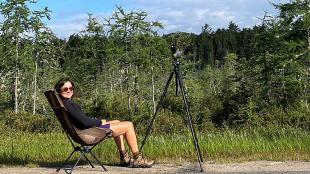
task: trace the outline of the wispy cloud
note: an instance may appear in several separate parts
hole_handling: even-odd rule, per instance
[[[151,19],[159,20],[164,23],[166,27],[163,33],[167,33],[177,31],[182,31],[198,33],[201,32],[201,28],[206,24],[208,24],[214,29],[226,27],[232,21],[237,24],[240,28],[252,26],[259,22],[257,17],[264,15],[264,11],[274,12],[272,5],[266,0],[213,0],[159,0],[155,1],[139,0],[127,0],[126,8],[130,9],[134,7],[140,9],[147,11]],[[274,0],[275,3],[287,1],[289,0],[276,1]]]
[[[71,35],[79,32],[84,29],[87,23],[88,14],[80,14],[79,15],[71,16],[65,17],[67,18],[62,18],[55,20],[51,21],[48,25],[49,28],[51,28],[51,30],[55,32],[55,34],[61,37],[67,37]]]
[[[208,24],[215,30],[218,28],[226,28],[231,20],[241,28],[250,27],[260,22],[257,17],[262,17],[266,11],[270,13],[275,13],[274,9],[268,0],[114,0],[114,8],[110,8],[110,10],[100,11],[100,7],[93,7],[93,9],[88,5],[86,9],[73,12],[69,10],[74,8],[75,3],[71,4],[73,8],[67,9],[70,11],[57,11],[57,9],[52,10],[57,14],[53,20],[48,24],[56,34],[62,37],[66,37],[83,29],[87,22],[87,12],[93,12],[95,16],[100,19],[108,17],[112,15],[113,9],[115,10],[115,6],[118,5],[122,6],[127,11],[144,11],[148,13],[148,20],[152,21],[155,20],[162,22],[165,27],[160,33],[168,33],[178,31],[200,33],[203,25]],[[271,0],[273,3],[287,2],[290,0]],[[76,4],[85,2],[81,0],[74,0]],[[109,5],[113,5],[111,1]]]

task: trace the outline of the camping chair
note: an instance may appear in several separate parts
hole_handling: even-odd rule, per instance
[[[92,127],[87,129],[81,130],[77,129],[73,124],[71,120],[68,112],[58,94],[55,90],[49,90],[44,93],[47,99],[65,132],[74,150],[70,154],[65,161],[56,171],[57,172],[64,166],[65,166],[68,161],[72,155],[76,152],[80,152],[80,155],[78,159],[75,163],[73,167],[71,168],[69,173],[71,173],[83,156],[93,169],[94,167],[93,165],[85,154],[90,154],[105,171],[107,170],[94,154],[90,151],[98,144],[108,137],[112,137],[112,130],[103,128],[96,127]]]

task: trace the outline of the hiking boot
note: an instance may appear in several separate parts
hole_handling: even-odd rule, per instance
[[[123,167],[128,166],[132,161],[133,163],[133,160],[129,155],[127,151],[124,152],[126,153],[121,154],[120,157],[120,166],[125,166]]]
[[[154,160],[148,160],[142,157],[141,153],[136,159],[133,159],[133,163],[132,161],[128,167],[137,168],[148,168],[152,167],[153,163],[154,165]]]

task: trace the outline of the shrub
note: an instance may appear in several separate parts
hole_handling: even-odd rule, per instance
[[[112,94],[103,94],[105,95],[99,97],[96,106],[95,101],[91,102],[91,103],[87,109],[86,107],[84,111],[88,113],[88,115],[89,115],[93,117],[99,117],[114,120],[112,119],[125,120],[129,120],[129,114],[126,103],[121,96],[123,94],[114,94],[110,93]]]
[[[306,130],[310,130],[310,119],[309,114],[310,116],[310,110],[307,108],[302,106],[301,103],[296,103],[286,108],[278,106],[274,106],[264,110],[260,113],[261,116],[267,124],[274,124],[298,128],[302,128]]]
[[[21,112],[17,114],[14,112],[10,110],[4,110],[6,111],[0,113],[0,123],[5,126],[13,130],[21,131],[34,132],[48,132],[58,130],[60,130],[58,122],[55,117],[51,116],[48,116],[40,114],[33,114],[29,112]]]

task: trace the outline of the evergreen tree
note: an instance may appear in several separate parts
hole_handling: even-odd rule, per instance
[[[114,47],[121,47],[120,54],[118,58],[117,57],[118,65],[123,69],[120,71],[124,72],[124,80],[123,80],[126,92],[127,92],[127,103],[129,114],[132,110],[131,105],[131,97],[133,94],[134,100],[134,108],[137,108],[138,94],[137,95],[138,80],[137,82],[139,71],[139,64],[141,65],[140,61],[138,61],[141,54],[141,52],[136,49],[137,43],[135,39],[141,36],[146,35],[157,35],[156,30],[158,28],[162,28],[162,24],[156,21],[152,22],[146,21],[147,13],[142,11],[143,12],[136,12],[132,11],[128,13],[124,11],[123,7],[117,7],[117,10],[115,11],[110,19],[106,19],[106,23],[105,26],[109,27],[108,33],[108,37],[113,40]],[[130,85],[131,80],[133,85]]]
[[[14,85],[12,95],[12,99],[14,102],[14,107],[15,113],[19,113],[20,102],[21,98],[20,93],[24,92],[22,86],[23,80],[25,80],[26,74],[25,70],[30,61],[25,59],[32,52],[27,49],[27,45],[32,43],[26,40],[31,40],[31,36],[38,31],[38,26],[42,24],[41,18],[45,17],[49,17],[49,12],[47,8],[41,11],[31,11],[27,5],[30,3],[36,3],[36,1],[28,0],[9,0],[0,3],[0,13],[4,16],[4,20],[1,24],[1,31],[2,36],[5,40],[6,47],[4,51],[5,56],[12,62],[10,69],[14,70],[13,71],[14,79]],[[24,100],[24,107],[26,104]]]

